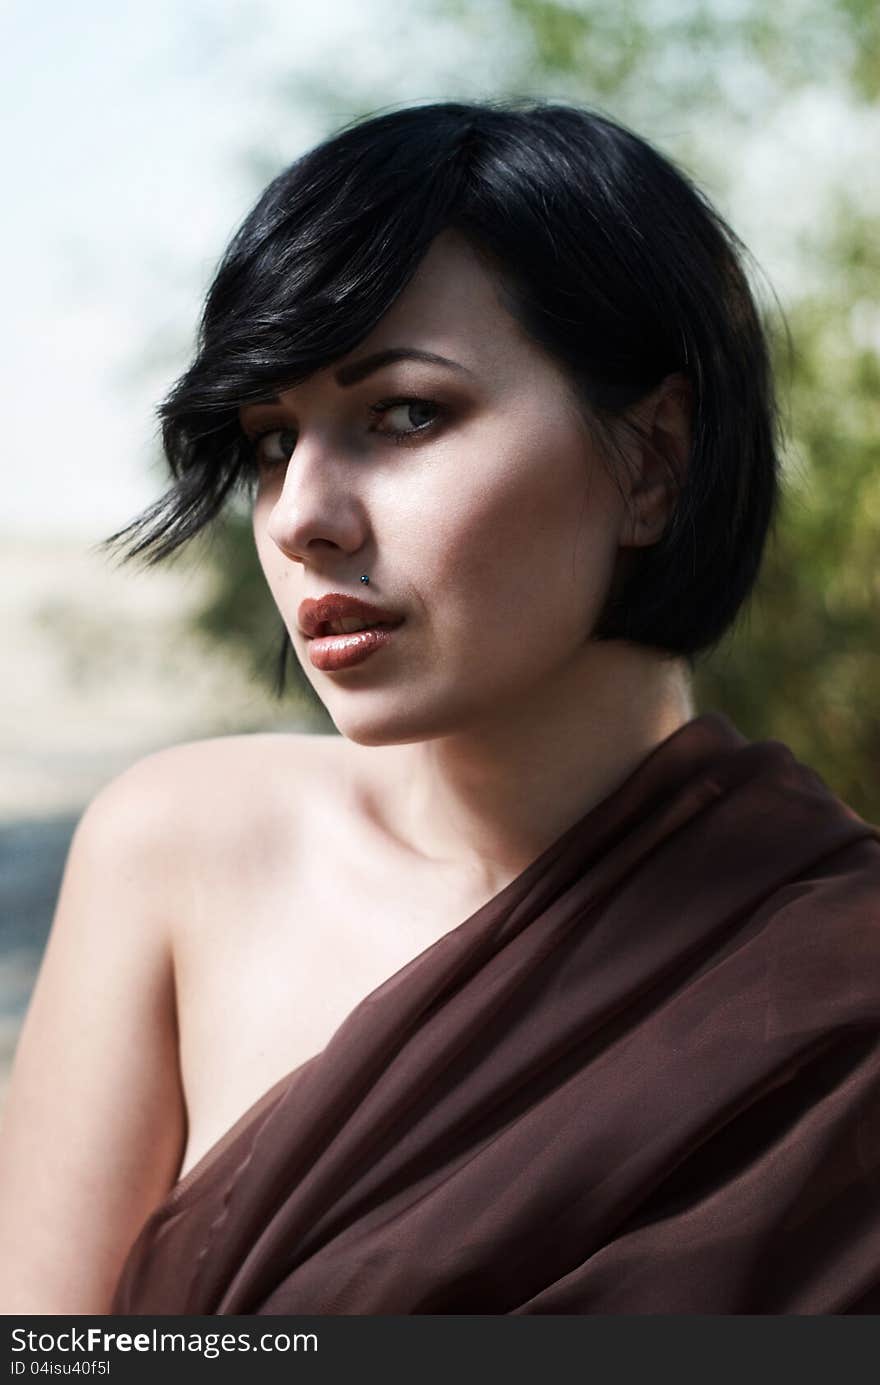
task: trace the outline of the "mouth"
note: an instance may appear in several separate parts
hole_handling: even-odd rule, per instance
[[[352,596],[340,593],[330,593],[318,599],[306,599],[300,605],[298,612],[299,631],[308,639],[357,634],[366,631],[389,631],[403,623],[403,618],[393,611]]]
[[[326,620],[320,622],[312,635],[307,638],[318,638],[330,636],[347,635],[367,630],[393,630],[403,623],[402,620],[395,622],[373,622],[369,623],[353,618],[330,621]]]
[[[379,622],[373,625],[366,625],[357,621],[358,629],[335,632],[329,627],[344,624],[354,624],[354,621],[322,622],[315,634],[307,639],[308,658],[314,667],[325,673],[337,673],[359,665],[390,645],[395,639],[394,633],[403,622]]]

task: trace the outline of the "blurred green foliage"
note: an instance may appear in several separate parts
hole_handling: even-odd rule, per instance
[[[749,739],[782,739],[861,815],[880,824],[880,341],[876,288],[880,280],[880,199],[863,198],[855,187],[817,218],[808,198],[803,205],[805,288],[785,303],[791,347],[774,308],[768,310],[786,429],[785,501],[753,599],[728,637],[697,669],[697,708],[724,710]],[[543,95],[597,106],[651,137],[656,129],[675,132],[675,147],[664,137],[660,144],[718,197],[738,178],[737,146],[717,133],[753,130],[800,93],[830,90],[856,112],[880,96],[880,9],[875,0],[753,0],[568,0],[434,0],[427,11],[462,28],[475,43],[498,47],[499,78],[489,96]],[[239,641],[260,677],[274,676],[267,644],[281,626],[258,571],[247,519],[234,513],[228,518],[216,601],[203,618],[216,636]],[[292,659],[290,681],[315,705],[319,705]]]

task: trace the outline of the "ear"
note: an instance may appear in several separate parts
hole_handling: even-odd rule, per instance
[[[624,516],[619,543],[624,547],[649,546],[659,540],[674,506],[677,495],[684,482],[690,455],[692,432],[693,390],[690,380],[681,372],[666,377],[656,389],[639,401],[629,415],[632,425],[632,469],[630,481],[628,511]]]

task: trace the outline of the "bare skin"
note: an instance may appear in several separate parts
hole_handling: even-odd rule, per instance
[[[272,1084],[318,1051],[361,999],[497,893],[578,818],[612,792],[662,740],[695,715],[685,667],[644,648],[588,639],[619,560],[659,536],[672,499],[656,449],[683,459],[687,448],[686,406],[673,380],[640,406],[645,446],[631,442],[623,496],[602,469],[562,373],[521,331],[502,305],[494,279],[465,243],[448,233],[435,242],[419,273],[348,363],[388,348],[412,347],[450,357],[460,368],[401,360],[345,387],[328,371],[241,415],[247,432],[274,430],[259,446],[265,463],[254,511],[254,535],[266,576],[301,661],[342,736],[249,736],[181,745],[140,762],[101,793],[86,813],[70,856],[53,932],[19,1048],[0,1149],[0,1243],[10,1247],[0,1273],[3,1312],[106,1313],[128,1247],[148,1213]],[[296,617],[300,600],[334,591],[368,596],[406,617],[392,644],[358,667],[330,675],[313,668]],[[399,404],[379,415],[370,406],[402,396],[439,403],[442,413]],[[391,430],[413,434],[397,446]]]

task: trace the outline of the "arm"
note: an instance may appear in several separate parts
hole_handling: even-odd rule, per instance
[[[180,853],[168,804],[175,801],[167,770],[174,753],[163,752],[139,762],[100,792],[82,817],[71,844],[51,934],[18,1047],[0,1140],[0,1308],[4,1313],[79,1314],[107,1312],[124,1258],[142,1223],[175,1180],[184,1145],[186,1117],[179,1072],[170,929]]]

